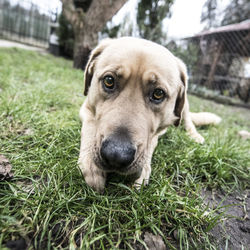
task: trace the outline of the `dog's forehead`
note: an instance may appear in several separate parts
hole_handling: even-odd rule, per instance
[[[170,83],[175,83],[180,74],[176,59],[174,55],[165,48],[157,44],[140,39],[117,39],[110,43],[105,49],[98,60],[98,67],[104,70],[114,70],[125,77],[125,78],[133,74],[141,75],[144,81],[152,81],[157,78],[161,78],[166,81]]]

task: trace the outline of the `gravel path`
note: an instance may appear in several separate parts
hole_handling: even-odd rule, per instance
[[[0,47],[7,48],[13,47],[25,49],[35,51],[37,51],[45,53],[46,51],[46,49],[38,47],[31,46],[15,42],[6,40],[0,39]]]

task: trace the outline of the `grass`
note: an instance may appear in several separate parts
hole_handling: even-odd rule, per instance
[[[209,235],[209,230],[222,218],[215,211],[205,206],[200,194],[202,188],[222,188],[226,190],[243,189],[249,186],[250,171],[249,166],[249,155],[250,142],[241,140],[236,133],[241,129],[250,129],[249,111],[238,109],[234,114],[232,108],[206,101],[193,96],[190,97],[191,109],[195,111],[212,111],[224,117],[222,124],[216,127],[201,128],[200,131],[207,141],[204,145],[198,145],[188,138],[182,128],[170,128],[162,138],[154,154],[150,185],[139,192],[133,189],[123,181],[119,182],[112,176],[103,195],[97,194],[86,185],[77,166],[81,125],[77,114],[83,101],[83,72],[72,69],[70,61],[48,55],[16,49],[0,49],[0,153],[9,159],[13,167],[14,177],[11,181],[0,181],[0,248],[3,249],[8,241],[13,241],[23,238],[31,249],[135,249],[140,246],[146,246],[143,233],[148,232],[161,236],[169,249],[216,249]]]

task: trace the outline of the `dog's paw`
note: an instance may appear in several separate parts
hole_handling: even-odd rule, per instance
[[[102,177],[98,176],[92,177],[94,176],[86,176],[84,177],[87,184],[89,186],[93,189],[99,193],[103,193],[105,186],[105,182],[106,180]]]
[[[99,169],[95,166],[88,169],[81,169],[82,173],[84,177],[86,184],[96,191],[100,193],[103,193],[105,187],[106,179],[106,173]]]
[[[147,186],[149,183],[149,176],[147,179],[142,177],[141,175],[141,177],[137,179],[133,185],[133,187],[137,189],[138,190],[140,190],[142,186]]]
[[[196,142],[200,144],[203,144],[205,140],[204,137],[199,134],[200,133],[194,132],[196,133],[188,133],[191,138]]]
[[[203,144],[205,141],[204,137],[199,134],[197,134],[194,139],[197,143]]]
[[[149,182],[150,181],[143,179],[145,180],[138,182],[140,181],[136,181],[133,185],[134,188],[138,190],[140,190],[142,186],[147,186]]]
[[[151,168],[150,164],[145,166],[144,167],[142,170],[141,174],[139,178],[135,180],[135,184],[134,182],[133,186],[134,187],[138,190],[143,186],[145,186],[149,184],[149,180],[151,172]]]

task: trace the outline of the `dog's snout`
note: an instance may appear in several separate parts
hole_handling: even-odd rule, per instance
[[[129,139],[120,137],[111,137],[105,140],[104,140],[101,146],[100,154],[102,159],[108,167],[115,169],[119,169],[128,167],[133,161],[135,157],[136,149],[130,141]]]

